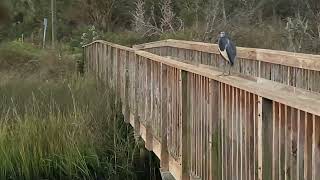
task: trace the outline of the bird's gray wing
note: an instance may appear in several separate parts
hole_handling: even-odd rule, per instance
[[[232,64],[234,64],[236,56],[236,47],[233,42],[229,40],[226,46],[226,49],[228,57]]]

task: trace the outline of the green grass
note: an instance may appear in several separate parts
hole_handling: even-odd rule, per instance
[[[19,79],[24,80],[28,80],[35,81],[33,80],[52,81],[62,81],[70,78],[76,69],[76,60],[82,57],[72,55],[65,49],[61,52],[50,50],[39,49],[31,44],[14,41],[12,42],[0,44],[0,77],[1,79],[0,84],[13,80]]]
[[[13,42],[4,43],[0,45],[0,55],[1,53],[0,59],[2,63],[5,62],[6,62],[9,64],[19,63],[23,63],[31,60],[35,60],[45,53],[46,52],[42,50],[37,48],[32,45],[27,43],[23,43],[16,41],[11,41]]]
[[[59,59],[56,52],[38,49],[27,43],[12,42],[0,45],[0,175],[0,179],[105,179],[135,179],[134,155],[139,146],[135,143],[132,131],[123,121],[123,117],[119,108],[115,104],[113,91],[107,87],[99,83],[93,78],[88,75],[84,78],[79,76],[75,71],[75,63],[77,59],[63,51],[62,59]]]
[[[36,179],[40,178],[59,179],[95,179],[99,178],[108,179],[121,176],[121,179],[134,176],[133,171],[133,154],[136,147],[132,135],[127,126],[121,123],[122,117],[114,103],[112,92],[103,87],[98,87],[94,80],[75,78],[69,81],[58,83],[28,82],[16,81],[5,84],[0,87],[0,101],[2,102],[0,106],[0,179]]]

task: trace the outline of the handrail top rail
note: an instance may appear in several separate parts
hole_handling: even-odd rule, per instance
[[[181,40],[169,39],[165,39],[167,40],[163,40],[146,43],[134,45],[133,48],[144,49],[156,47],[162,47],[163,43],[178,43],[182,45],[185,44],[190,45],[194,45],[195,50],[212,53],[219,53],[219,51],[214,47],[218,47],[217,44],[211,43],[202,42],[194,41]],[[292,56],[303,57],[315,59],[320,60],[320,55],[314,54],[299,53],[286,51],[268,49],[258,48],[238,47],[237,46],[237,50],[239,49],[242,53],[245,51],[250,52],[254,51],[261,52],[265,52],[269,53],[285,55]],[[215,49],[207,50],[209,48],[204,48],[202,47],[207,47],[211,48],[213,47]],[[201,47],[203,48],[199,48],[199,46]]]
[[[100,43],[112,46],[113,47],[118,48],[124,50],[130,51],[131,52],[132,52],[136,51],[132,48],[125,46],[124,46],[117,44],[113,43],[103,40],[96,40],[92,42],[84,45],[81,47],[84,48],[91,45],[96,43]]]
[[[266,49],[252,48],[241,47],[237,47],[237,56],[240,58],[255,60],[260,61],[277,64],[299,68],[312,70],[319,71],[320,69],[320,55],[298,53]],[[208,43],[180,40],[168,39],[166,40],[158,41],[149,43],[141,44],[133,46],[134,49],[145,49],[161,47],[173,47],[187,49],[216,54],[219,54],[218,48],[217,44],[212,44]]]

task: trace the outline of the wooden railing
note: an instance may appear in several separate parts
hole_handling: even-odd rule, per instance
[[[83,47],[86,61],[86,68],[91,73],[95,73],[99,79],[106,82],[118,92],[118,96],[122,103],[126,122],[130,122],[136,133],[145,140],[146,148],[154,152],[160,159],[162,169],[169,170],[176,179],[216,179],[227,180],[232,179],[253,180],[304,179],[317,180],[320,176],[320,96],[316,93],[261,78],[257,82],[257,79],[249,79],[236,76],[218,76],[222,73],[201,65],[194,65],[143,51],[121,46],[103,41],[96,41]],[[161,55],[167,56],[170,48],[161,48]],[[318,66],[303,65],[311,69],[307,71],[316,71]],[[291,67],[300,68],[297,64],[287,64]],[[184,59],[190,59],[186,53]],[[257,72],[254,68],[249,72]],[[190,50],[195,47],[185,48]]]
[[[238,57],[235,66],[232,70],[233,72],[248,76],[258,77],[278,82],[291,86],[308,90],[315,92],[320,92],[320,55],[314,55],[271,50],[250,48],[237,47]],[[221,68],[225,63],[220,57],[217,45],[213,44],[198,42],[174,40],[166,40],[144,44],[134,46],[135,49],[139,49],[163,56],[169,56],[179,58],[176,60],[184,60],[196,63],[206,64],[212,67]]]

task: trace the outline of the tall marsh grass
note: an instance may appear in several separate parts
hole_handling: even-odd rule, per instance
[[[0,179],[130,179],[134,178],[133,167],[133,155],[138,146],[134,142],[134,138],[128,126],[123,123],[121,114],[118,107],[114,104],[114,96],[111,90],[103,86],[97,84],[93,78],[86,78],[74,77],[67,80],[56,82],[51,81],[11,80],[0,85]]]

